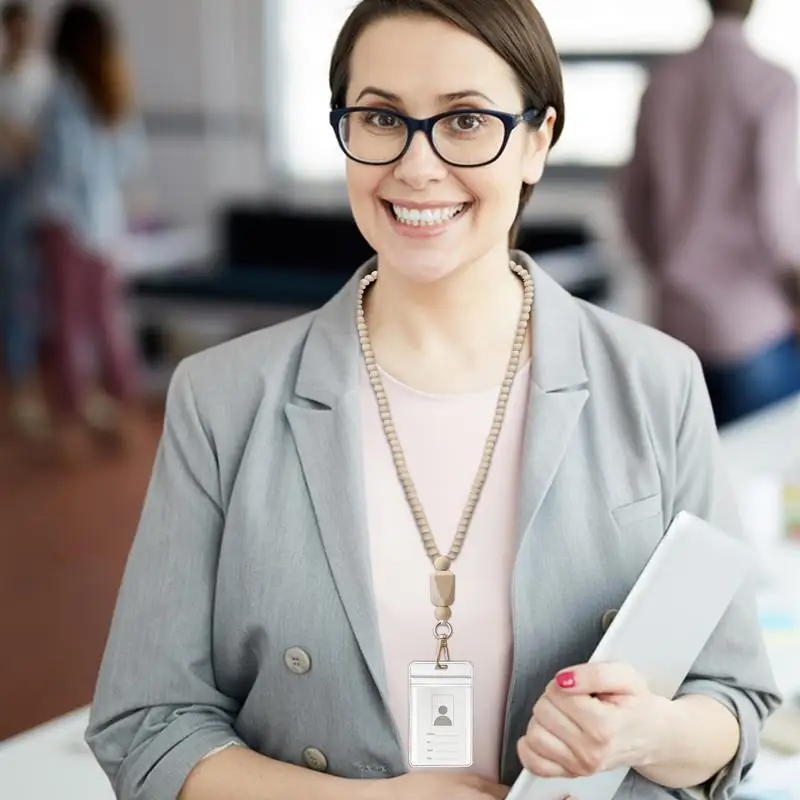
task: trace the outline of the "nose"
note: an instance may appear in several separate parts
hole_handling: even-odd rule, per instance
[[[395,177],[416,189],[424,188],[429,182],[441,180],[447,175],[447,165],[438,157],[426,135],[421,131],[417,131],[413,137],[410,145],[406,153],[397,163],[395,170]]]

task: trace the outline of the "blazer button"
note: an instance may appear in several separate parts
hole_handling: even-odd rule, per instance
[[[313,770],[319,771],[323,771],[327,770],[328,764],[327,757],[318,749],[314,747],[306,747],[303,752],[303,759],[306,766]]]
[[[604,633],[609,627],[618,613],[618,609],[611,609],[606,611],[603,615],[601,621],[601,625]]]
[[[284,654],[284,662],[288,669],[295,674],[302,675],[310,671],[311,667],[311,660],[309,655],[306,651],[299,647],[289,647]]]

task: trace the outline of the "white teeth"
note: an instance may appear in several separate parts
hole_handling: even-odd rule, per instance
[[[450,207],[431,208],[421,209],[411,209],[392,204],[392,209],[396,217],[401,223],[413,226],[430,226],[444,223],[450,220],[454,217],[465,207],[464,203]]]

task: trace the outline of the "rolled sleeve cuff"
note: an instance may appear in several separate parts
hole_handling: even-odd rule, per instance
[[[699,796],[711,800],[732,800],[741,782],[755,762],[759,748],[759,733],[763,724],[753,704],[743,691],[727,687],[723,684],[705,679],[689,680],[682,685],[676,696],[703,695],[718,701],[734,714],[739,724],[740,737],[737,751],[732,760],[714,776],[702,786],[693,787],[692,797]]]
[[[196,765],[204,759],[229,746],[248,746],[233,731],[230,726],[219,724],[197,727],[197,718],[191,719],[189,714],[186,719],[175,720],[142,750],[133,752],[122,766],[118,774],[115,788],[119,797],[134,800],[173,800],[178,797],[187,778]]]
[[[230,740],[225,743],[219,746],[215,747],[201,758],[200,761],[205,761],[205,760],[234,746],[240,746],[243,744],[237,740]]]

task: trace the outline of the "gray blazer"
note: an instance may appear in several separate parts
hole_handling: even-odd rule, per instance
[[[354,324],[356,282],[369,263],[321,310],[196,354],[179,364],[169,389],[163,434],[139,526],[126,569],[94,699],[87,740],[122,800],[168,800],[176,797],[191,768],[209,752],[232,741],[279,760],[351,778],[391,777],[407,770],[398,730],[387,708],[384,667],[370,577],[359,438],[359,347]],[[535,350],[517,531],[519,543],[510,595],[514,612],[514,654],[500,769],[502,781],[510,785],[520,770],[515,744],[524,731],[534,704],[557,669],[586,660],[601,637],[604,612],[619,607],[672,517],[684,508],[735,533],[739,531],[732,505],[721,493],[717,435],[698,360],[688,348],[656,331],[574,299],[522,253],[515,253],[536,278]],[[739,717],[743,737],[735,763],[713,786],[713,800],[726,800],[756,755],[761,723],[779,701],[759,630],[751,586],[735,600],[680,691],[716,697]],[[631,773],[617,797],[666,800],[668,792]]]

